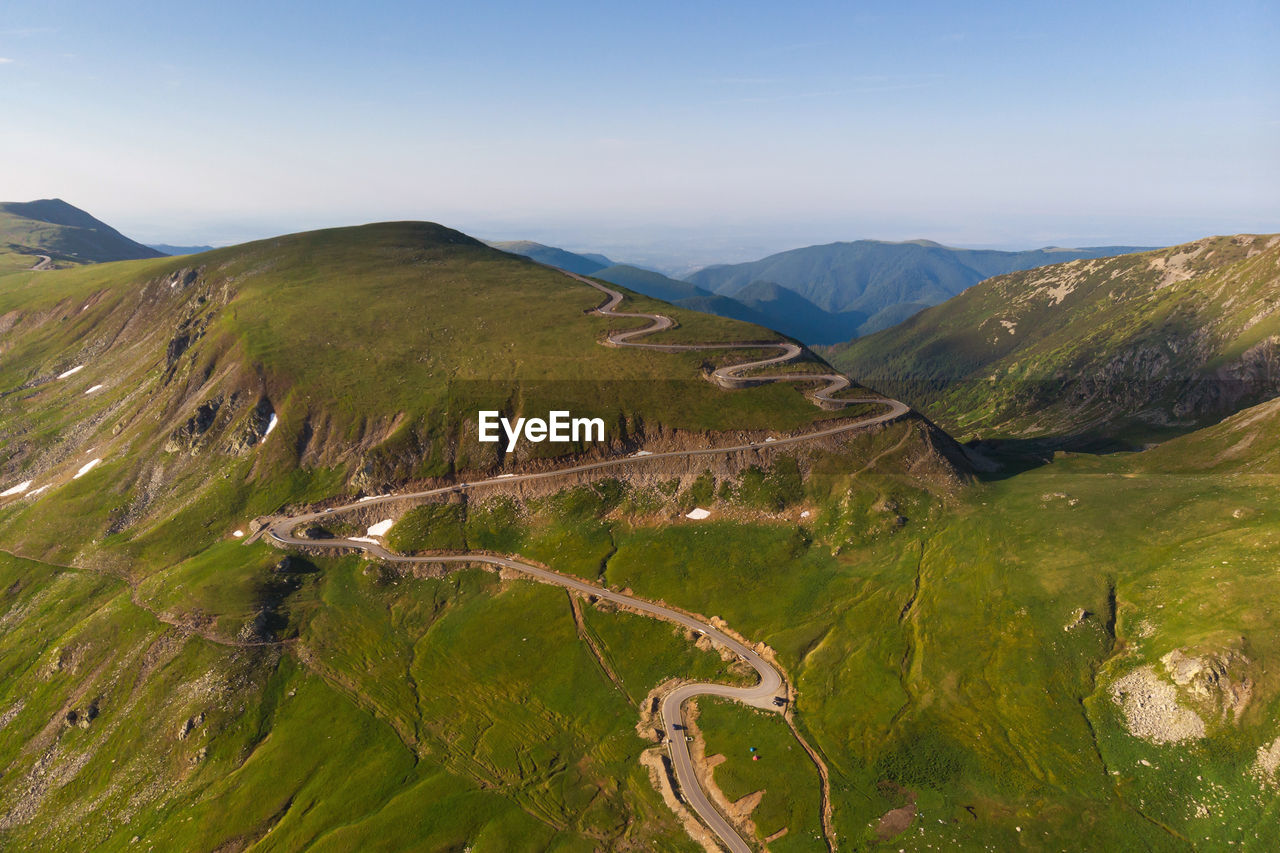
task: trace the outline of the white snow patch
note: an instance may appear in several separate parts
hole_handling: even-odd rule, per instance
[[[0,497],[6,497],[25,493],[30,487],[33,481],[29,480],[20,483],[0,493]]]
[[[367,528],[367,534],[370,536],[375,536],[379,537],[384,536],[391,528],[394,524],[394,519],[386,519]]]
[[[243,530],[236,530],[231,534],[236,538],[243,538],[244,534]]]
[[[91,394],[99,390],[104,387],[102,384],[98,384],[91,387],[84,392],[86,395]]]
[[[708,518],[711,514],[709,510],[697,507],[687,513],[685,517],[694,520],[700,520]]]
[[[632,454],[632,457],[641,457],[648,456],[652,455],[652,452],[648,451],[641,450]]]
[[[354,537],[349,537],[349,541],[366,543],[370,544],[379,545],[381,544],[377,540],[370,537],[365,537],[358,536]]]
[[[806,518],[810,517],[810,511],[805,510],[807,511],[803,511],[800,515],[800,518]]]
[[[509,473],[497,475],[495,479],[499,479],[510,478],[514,477],[516,475]]]
[[[278,417],[274,412],[270,418],[267,428],[263,435],[262,440],[264,440],[268,437],[278,424]]]
[[[64,379],[69,377],[80,371],[84,368],[83,364],[72,368],[60,374],[55,378],[60,379]]]
[[[768,437],[764,439],[766,443],[775,442],[777,439],[774,437]]]
[[[95,458],[80,468],[78,472],[73,477],[73,479],[78,479],[86,474],[103,461],[99,458]]]
[[[357,503],[361,503],[376,500],[383,498],[389,497],[389,495],[372,495],[370,496],[366,496],[358,499]]]
[[[27,496],[29,497],[33,497],[42,493],[46,491],[50,488],[50,485],[45,485],[30,492]]]

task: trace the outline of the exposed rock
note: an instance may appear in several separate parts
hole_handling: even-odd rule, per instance
[[[98,715],[98,708],[96,700],[85,711],[80,711],[76,709],[72,709],[66,712],[64,716],[64,723],[69,727],[77,727],[81,729],[88,729],[93,721]]]
[[[1162,657],[1161,662],[1175,683],[1189,694],[1191,699],[1208,711],[1214,712],[1225,719],[1229,716],[1238,719],[1251,698],[1253,682],[1248,676],[1237,672],[1233,678],[1233,669],[1238,670],[1250,662],[1240,653],[1232,650],[1207,654],[1200,657],[1189,656],[1183,650],[1175,649]]]
[[[164,446],[165,452],[198,452],[202,438],[214,424],[219,411],[223,407],[224,398],[220,395],[200,404],[192,416],[185,424],[174,431],[167,440]]]
[[[271,426],[275,411],[269,399],[265,396],[260,399],[249,415],[244,425],[232,440],[230,449],[233,454],[242,455],[261,442],[265,437]]]
[[[1085,623],[1093,614],[1084,608],[1077,608],[1074,612],[1069,622],[1064,626],[1063,630],[1069,632]]]
[[[1251,768],[1251,772],[1260,782],[1273,787],[1280,787],[1280,782],[1277,778],[1277,771],[1280,771],[1280,737],[1277,737],[1271,744],[1259,747],[1255,761]]]
[[[1156,744],[1175,743],[1202,738],[1206,735],[1204,722],[1196,712],[1179,704],[1177,688],[1160,678],[1153,666],[1146,665],[1136,669],[1111,685],[1110,694],[1113,701],[1121,707],[1128,730],[1135,736]]]
[[[188,718],[179,728],[177,736],[178,740],[185,740],[188,735],[202,724],[204,720],[204,713],[203,712],[193,717]]]

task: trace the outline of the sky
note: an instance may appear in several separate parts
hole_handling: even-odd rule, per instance
[[[61,197],[145,242],[222,244],[309,228],[393,219],[429,219],[490,239],[529,239],[666,266],[750,259],[776,250],[836,240],[929,238],[954,245],[1027,248],[1045,245],[1164,245],[1218,233],[1280,232],[1280,3],[1267,2],[840,2],[452,2],[166,3],[7,0],[0,35],[0,199]]]

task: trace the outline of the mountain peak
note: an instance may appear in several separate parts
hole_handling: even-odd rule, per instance
[[[115,229],[83,210],[59,198],[22,202],[0,202],[0,242],[12,246],[16,252],[46,254],[58,261],[76,263],[142,259],[162,257],[162,253],[129,239]]]

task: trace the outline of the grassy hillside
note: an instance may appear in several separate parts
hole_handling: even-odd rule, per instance
[[[189,257],[7,276],[0,286],[0,314],[6,325],[0,374],[0,433],[9,446],[2,472],[6,487],[29,480],[32,489],[50,488],[0,521],[0,532],[33,556],[71,555],[94,536],[110,536],[134,555],[154,549],[168,559],[226,532],[205,530],[214,520],[250,517],[294,500],[309,500],[586,452],[623,454],[651,440],[673,441],[673,431],[796,429],[827,416],[791,385],[770,385],[727,393],[703,378],[719,360],[707,353],[668,353],[601,346],[614,320],[589,314],[601,295],[563,275],[495,250],[439,225],[401,223],[296,235]],[[606,420],[606,447],[526,442],[511,456],[476,440],[477,408],[534,416],[555,408]],[[662,306],[682,323],[667,340],[770,340],[767,330]],[[79,469],[97,458],[101,465],[73,480]]]
[[[5,442],[36,460],[69,428],[54,412],[84,397],[95,364],[115,364],[125,340],[160,376],[125,377],[138,394],[86,418],[68,467],[104,447],[122,449],[80,479],[0,508],[2,547],[43,561],[0,556],[0,761],[0,842],[8,849],[333,849],[616,850],[694,849],[639,765],[638,712],[648,691],[669,677],[736,679],[741,675],[667,625],[578,601],[548,587],[478,571],[402,573],[355,558],[290,556],[230,539],[231,525],[286,502],[323,498],[349,487],[346,463],[308,468],[275,381],[285,364],[313,383],[316,375],[257,342],[293,332],[278,322],[305,293],[372,288],[351,298],[395,305],[396,280],[356,274],[374,258],[398,258],[415,273],[404,285],[437,335],[478,336],[499,308],[465,328],[428,299],[433,287],[476,300],[493,288],[564,299],[593,342],[600,322],[543,270],[502,256],[488,279],[489,250],[432,225],[393,225],[289,238],[183,261],[155,261],[48,274],[67,289],[29,308],[23,340],[41,377],[76,363],[51,357],[63,326],[135,293],[119,329],[101,321],[75,341],[110,340],[80,373],[5,396]],[[1271,674],[1279,632],[1268,577],[1280,552],[1273,404],[1140,455],[1072,456],[1001,482],[962,487],[921,420],[905,420],[819,450],[781,451],[758,465],[651,478],[618,477],[539,496],[492,496],[406,512],[389,537],[402,550],[468,547],[509,553],[721,619],[749,638],[767,643],[797,688],[793,721],[827,766],[840,849],[1191,849],[1196,845],[1265,850],[1277,802],[1272,755],[1280,685]],[[180,365],[164,386],[170,332],[145,340],[129,328],[170,314],[169,298],[220,305],[220,290],[182,289],[193,260],[230,289],[232,343],[201,354],[194,376],[251,350],[281,424],[244,454],[218,455],[251,415],[243,408],[216,437],[157,451],[144,437],[167,429],[149,395],[190,382]],[[773,850],[820,850],[819,777],[780,717],[708,702],[700,719],[709,752],[727,755],[711,774],[728,797],[760,794],[750,818]],[[331,374],[364,353],[392,352],[375,336],[322,364]],[[293,381],[293,395],[339,410],[334,392]],[[316,343],[344,328],[311,302]],[[406,400],[380,386],[367,392],[372,406]],[[125,410],[153,413],[117,433],[108,437]],[[194,345],[220,338],[220,313]],[[542,363],[512,336],[522,366]],[[273,321],[245,308],[269,297]],[[692,505],[712,511],[705,522],[683,517]],[[179,491],[165,481],[189,469]]]
[[[713,354],[648,352],[600,345],[615,321],[589,314],[601,294],[559,274],[434,224],[393,223],[290,236],[183,258],[163,258],[6,276],[0,283],[0,440],[5,448],[0,527],[0,846],[14,850],[150,849],[447,849],[504,850],[692,849],[637,758],[650,744],[635,735],[639,704],[658,683],[673,677],[735,680],[741,676],[682,633],[642,617],[571,601],[563,592],[474,570],[405,576],[358,559],[288,557],[260,542],[245,548],[232,533],[259,515],[420,479],[549,464],[548,456],[588,449],[539,447],[503,458],[474,440],[474,410],[481,404],[528,415],[561,406],[609,419],[609,455],[655,442],[709,442],[708,430],[801,429],[826,415],[791,386],[767,386],[726,393],[701,377],[719,362]],[[610,525],[625,508],[572,493],[533,501],[496,500],[459,511],[420,512],[395,531],[399,543],[519,552],[562,570],[597,577],[612,551]],[[670,340],[769,340],[769,331],[634,298],[634,304],[679,318]],[[691,492],[636,482],[624,514],[678,514]],[[757,513],[794,496],[796,476],[744,480],[742,512]],[[948,471],[923,435],[909,445]]]
[[[924,239],[900,243],[867,240],[808,247],[784,252],[750,263],[710,266],[687,277],[691,283],[718,294],[737,298],[746,288],[757,283],[775,284],[798,294],[824,312],[841,315],[839,328],[852,334],[867,334],[900,322],[913,310],[945,301],[989,276],[1080,258],[1097,258],[1136,250],[1129,247],[1105,247],[1074,249],[1051,248],[1020,252],[954,249]],[[813,344],[835,343],[829,321],[818,320],[796,337]]]
[[[1077,434],[1142,436],[1164,428],[1182,429],[1215,420],[1239,408],[1280,392],[1280,367],[1274,351],[1280,335],[1280,236],[1214,237],[1169,249],[1107,259],[1080,261],[993,278],[897,327],[829,351],[833,362],[860,380],[916,405],[947,428],[961,434],[1036,436]]]
[[[645,696],[670,677],[738,681],[743,674],[681,630],[513,577],[473,569],[401,571],[356,557],[291,555],[231,535],[258,514],[427,477],[552,462],[483,456],[464,427],[479,400],[530,413],[559,398],[610,409],[614,453],[713,429],[796,429],[823,415],[791,387],[724,392],[699,379],[707,354],[650,353],[599,346],[611,321],[587,314],[599,296],[580,284],[437,225],[395,223],[285,237],[190,257],[124,263],[0,279],[0,437],[9,460],[2,489],[31,479],[27,492],[0,501],[0,847],[17,850],[252,849],[695,850],[640,764]],[[639,467],[535,494],[521,488],[333,519],[334,529],[356,529],[392,515],[389,544],[404,551],[469,548],[511,554],[711,617],[768,646],[796,688],[791,720],[830,772],[832,817],[841,849],[1267,849],[1277,806],[1280,625],[1271,576],[1280,553],[1276,404],[1266,403],[1142,454],[1073,456],[991,483],[968,483],[947,460],[947,440],[915,417],[825,443],[646,472]],[[821,850],[820,778],[781,716],[707,702],[699,721],[708,751],[727,756],[710,774],[728,797],[759,795],[750,820],[774,850]],[[761,329],[663,307],[682,321],[673,339],[761,337]],[[1226,241],[1246,265],[1275,250]]]
[[[29,202],[0,202],[0,273],[29,268],[38,260],[37,255],[48,255],[58,267],[86,263],[161,257],[161,253],[131,240],[89,214],[59,199],[51,199]]]
[[[600,484],[593,502],[565,494],[549,504],[578,510],[552,516],[512,514],[518,550],[563,564],[580,555],[579,571],[642,594],[718,615],[747,635],[768,643],[797,684],[796,723],[831,771],[835,823],[842,847],[853,849],[1126,849],[1267,848],[1277,798],[1275,750],[1280,683],[1273,675],[1280,604],[1266,579],[1280,553],[1280,492],[1270,466],[1275,456],[1277,407],[1269,403],[1143,454],[1061,456],[1051,465],[954,494],[944,501],[919,489],[905,425],[860,437],[846,452],[811,460],[802,486],[761,502],[755,486],[781,471],[701,478],[689,487],[712,519],[677,523],[617,484]],[[823,849],[816,833],[816,778],[778,718],[711,702],[701,716],[709,752],[728,756],[713,776],[731,798],[763,792],[752,816],[760,838],[787,827],[777,849]],[[463,509],[467,529],[485,530],[486,508]],[[911,805],[904,825],[881,820]],[[876,460],[854,468],[851,458]]]

